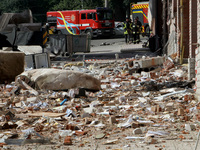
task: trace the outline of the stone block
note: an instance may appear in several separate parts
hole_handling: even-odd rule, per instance
[[[24,68],[25,54],[21,52],[5,51],[0,51],[0,83],[5,83],[6,81],[10,82],[15,80],[15,77],[20,74],[24,71]]]

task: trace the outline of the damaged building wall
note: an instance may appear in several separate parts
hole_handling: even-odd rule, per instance
[[[174,0],[170,1],[166,1],[167,3],[167,9],[168,9],[166,17],[167,19],[167,27],[169,31],[168,38],[167,54],[170,55],[177,53],[177,57],[180,59],[183,54],[183,58],[189,58],[190,55],[192,59],[193,57],[194,59],[195,49],[194,43],[198,42],[197,41],[197,33],[192,31],[197,31],[197,7],[196,3],[197,1],[195,0],[191,2],[192,12],[189,11],[190,7],[190,1],[186,0]],[[191,56],[189,49],[191,46]],[[183,4],[182,8],[181,4]],[[181,16],[181,12],[183,12],[182,14]]]
[[[194,78],[195,78],[195,51],[197,40],[197,32],[194,31],[197,31],[197,1],[195,0],[190,0],[189,3],[189,50],[188,67],[188,79],[190,80]]]
[[[197,31],[196,33],[197,29],[197,0],[190,0],[191,9],[190,14],[190,37],[191,39],[189,44],[190,48],[190,52],[191,51],[189,55],[190,55],[190,58],[195,58],[195,52],[197,40]]]
[[[195,59],[194,61],[195,55],[195,51],[197,40],[197,32],[195,32],[197,29],[197,1],[195,0],[185,1],[187,0],[174,0],[170,1],[165,0],[167,1],[162,1],[168,3],[166,4],[167,14],[166,16],[167,20],[167,27],[169,32],[168,35],[168,39],[169,39],[166,45],[167,45],[164,49],[164,54],[165,52],[168,56],[173,55],[177,57],[177,62],[182,63],[187,63],[188,61],[188,79],[190,80],[194,78],[195,76]]]
[[[181,56],[182,54],[183,56],[183,58],[188,58],[189,54],[189,35],[188,37],[189,33],[189,1],[187,0],[182,0],[183,2],[183,7],[182,5],[183,13],[182,15],[183,19],[181,27],[182,26],[181,30],[184,30],[180,33],[184,34],[182,36],[181,34],[183,43],[181,50],[182,49],[181,53],[182,52]]]
[[[182,63],[188,63],[188,80],[192,80],[196,77],[196,83],[197,95],[199,92],[200,85],[199,80],[200,80],[200,76],[198,72],[198,68],[200,67],[199,62],[199,48],[196,48],[199,46],[200,40],[199,42],[200,35],[196,35],[199,34],[199,19],[196,19],[200,17],[199,12],[199,1],[195,0],[163,0],[163,4],[166,3],[167,14],[162,14],[164,19],[162,20],[167,19],[168,39],[166,46],[166,47],[163,48],[163,52],[169,56],[176,56],[177,60],[177,62]],[[198,17],[197,14],[197,9],[198,11]],[[163,29],[163,34],[165,33]],[[195,69],[195,64],[196,66],[196,70]],[[195,70],[196,74],[195,76]],[[164,23],[163,26],[164,28]],[[196,49],[196,54],[195,52]]]
[[[150,29],[152,29],[152,32],[155,33],[154,28],[155,30],[155,8],[154,10],[155,6],[155,1],[151,0],[149,0],[149,5],[148,14],[148,18]]]
[[[167,23],[169,30],[169,36],[170,42],[169,40],[169,45],[177,44],[176,49],[177,50],[171,49],[175,46],[168,46],[168,50],[167,52],[169,55],[175,52],[177,52],[177,57],[180,59],[183,54],[183,58],[189,58],[190,55],[192,59],[193,58],[194,58],[195,51],[195,47],[193,43],[196,43],[197,41],[197,33],[192,31],[196,31],[197,27],[197,4],[197,0],[192,0],[191,4],[192,6],[192,10],[190,13],[190,1],[186,0],[172,0],[169,4],[170,7],[168,7],[168,17],[169,19]],[[191,56],[189,49],[191,44]],[[173,38],[174,36],[175,33],[177,38],[178,39]],[[174,42],[175,40],[176,42],[176,43]],[[180,5],[182,4],[183,6]],[[191,23],[190,21],[191,19]],[[190,39],[191,37],[191,41]]]
[[[176,4],[174,0],[171,2],[173,3],[168,3],[168,5],[166,5],[168,9],[168,13],[167,17],[168,15],[167,19],[168,18],[167,22],[169,34],[167,48],[167,54],[170,55],[177,53],[177,47],[176,43],[177,45],[176,40],[177,42],[176,35],[177,35],[176,32],[176,17],[175,19],[176,15],[175,17],[176,5],[174,4]]]
[[[196,49],[196,53],[195,60],[196,66],[195,64],[196,68],[195,67],[196,71],[195,69],[196,76],[196,95],[199,101],[200,101],[200,70],[199,72],[200,64],[200,49],[198,46]],[[199,44],[200,42],[200,19],[197,19],[197,38]],[[200,4],[199,0],[197,2],[197,17],[200,18]]]

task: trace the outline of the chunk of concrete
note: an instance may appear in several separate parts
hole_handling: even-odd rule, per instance
[[[185,130],[192,131],[196,129],[196,126],[193,124],[185,124]]]
[[[16,76],[20,74],[24,71],[24,64],[25,58],[25,54],[21,52],[5,51],[0,51],[0,83],[5,83],[5,81],[12,82],[10,81],[14,81]]]
[[[74,88],[83,88],[91,90],[100,90],[101,88],[101,83],[99,80],[92,76],[85,73],[80,72],[72,71],[57,69],[52,69],[46,68],[44,69],[35,69],[24,72],[17,77],[15,82],[17,86],[20,86],[20,84],[17,79],[21,79],[22,80],[26,83],[30,85],[32,87],[38,90],[42,89],[51,90],[64,90]]]

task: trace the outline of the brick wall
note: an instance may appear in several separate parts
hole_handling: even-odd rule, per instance
[[[188,58],[189,56],[189,20],[190,22],[189,13],[189,2],[191,1],[187,0],[183,0],[183,38],[184,54],[184,58]],[[196,43],[197,41],[197,31],[196,33],[197,29],[197,8],[196,6],[197,0],[192,0],[192,36],[191,34],[192,38],[192,43]],[[193,44],[192,49],[192,57],[195,57],[195,48],[196,48]]]

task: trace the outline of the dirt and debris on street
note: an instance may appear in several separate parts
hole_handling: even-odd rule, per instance
[[[128,62],[141,61],[143,64],[148,58],[137,59],[112,60],[88,62],[66,62],[62,65],[52,64],[51,69],[35,69],[24,72],[15,78],[16,80],[8,84],[0,84],[0,106],[1,111],[0,120],[0,146],[4,149],[46,149],[64,149],[73,150],[77,149],[84,150],[102,150],[107,149],[116,150],[149,149],[154,150],[194,149],[196,145],[200,148],[198,145],[198,134],[200,127],[200,104],[195,98],[195,88],[194,81],[188,81],[187,76],[187,65],[178,65],[170,59],[165,58],[163,64],[154,65],[153,68],[139,68],[132,66],[127,66]],[[156,58],[151,61],[158,60]]]

